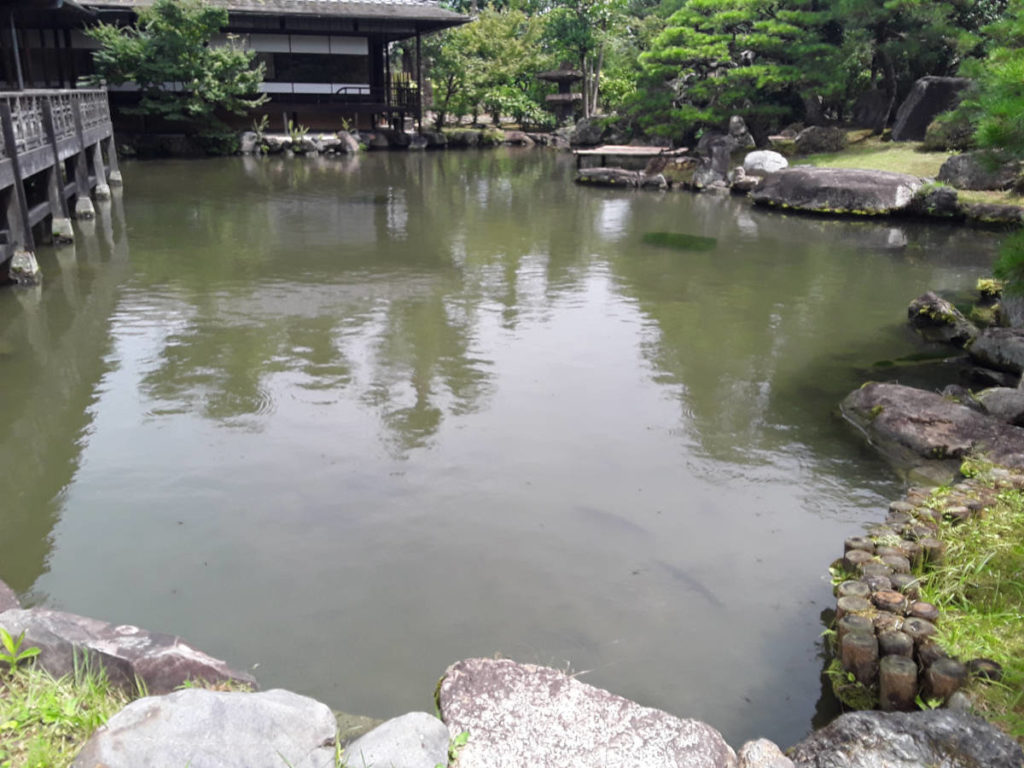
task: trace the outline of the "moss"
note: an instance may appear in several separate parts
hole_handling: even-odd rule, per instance
[[[981,278],[977,280],[976,288],[982,299],[996,299],[1001,297],[1004,287],[1004,283],[994,278]]]
[[[873,709],[877,705],[878,699],[878,693],[875,686],[866,686],[856,681],[852,674],[845,671],[838,659],[833,659],[830,663],[825,672],[836,698],[847,708],[857,710]]]
[[[884,409],[883,405],[877,404],[871,408],[869,412],[869,416],[870,420],[874,420],[883,413]]]

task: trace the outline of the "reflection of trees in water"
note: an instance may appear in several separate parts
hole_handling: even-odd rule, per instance
[[[97,386],[111,366],[106,357],[112,345],[110,328],[119,293],[119,285],[128,267],[119,192],[110,204],[97,204],[97,220],[79,225],[77,245],[56,250],[41,249],[38,255],[46,279],[42,289],[9,289],[0,294],[0,369],[4,375],[0,402],[0,540],[0,576],[19,592],[28,590],[46,568],[62,504],[61,494],[78,470],[84,439],[93,421]]]
[[[924,287],[958,278],[957,273],[944,274],[941,261],[920,261],[915,271],[907,263],[920,253],[919,242],[932,242],[934,230],[892,225],[785,216],[753,209],[737,201],[698,195],[685,201],[675,230],[718,239],[717,249],[705,254],[640,245],[611,253],[610,260],[625,294],[636,298],[642,311],[655,322],[659,333],[648,343],[647,355],[664,382],[678,386],[683,407],[695,438],[712,457],[729,460],[757,461],[760,452],[790,448],[808,439],[820,440],[835,430],[827,417],[844,392],[858,384],[847,352],[875,346],[876,352],[897,337],[903,307],[918,277]],[[629,224],[634,242],[661,222],[649,205],[636,211]],[[878,327],[894,326],[893,338],[878,339]]]

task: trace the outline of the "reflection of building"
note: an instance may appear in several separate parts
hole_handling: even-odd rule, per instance
[[[272,100],[261,109],[276,121],[283,114],[308,126],[336,127],[340,117],[355,118],[418,116],[421,112],[422,75],[418,54],[421,36],[469,21],[468,17],[443,9],[433,0],[209,0],[229,10],[229,26],[223,31],[237,36],[267,66],[263,89]],[[87,3],[104,22],[132,24],[135,9],[153,0],[103,0]],[[414,39],[415,53],[407,68],[395,67],[388,54],[391,43]],[[93,43],[83,35],[76,32],[73,44],[76,50],[87,48]]]

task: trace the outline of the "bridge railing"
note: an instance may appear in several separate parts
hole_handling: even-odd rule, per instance
[[[77,133],[75,116],[76,106],[81,117],[83,132],[95,128],[109,128],[111,124],[107,92],[101,89],[74,89],[70,90],[30,90],[10,92],[0,92],[0,102],[9,105],[17,154],[21,155],[45,145],[49,140],[45,118],[44,104],[49,103],[52,114],[55,138],[58,142],[75,137]],[[0,133],[0,159],[8,158],[12,154],[7,146],[2,133]]]

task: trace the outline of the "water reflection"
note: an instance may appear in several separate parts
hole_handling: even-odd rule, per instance
[[[0,576],[19,592],[26,593],[45,571],[53,542],[52,533],[62,506],[62,493],[81,464],[81,449],[92,427],[97,384],[110,369],[110,324],[118,296],[118,283],[128,269],[122,200],[118,189],[111,202],[98,204],[96,220],[76,223],[77,244],[56,249],[42,247],[37,254],[45,276],[41,287],[0,290],[0,372],[3,382],[0,412],[0,511]],[[44,597],[38,594],[26,597],[29,603]]]
[[[20,435],[46,435],[31,474],[0,480],[27,511],[0,563],[16,558],[19,583],[77,611],[183,633],[215,654],[260,666],[263,684],[294,687],[343,707],[382,716],[421,706],[441,669],[460,656],[504,652],[527,660],[595,670],[589,681],[684,715],[704,717],[737,742],[761,734],[792,742],[809,726],[819,688],[817,603],[831,600],[819,577],[835,543],[893,492],[898,482],[827,414],[873,361],[905,354],[901,307],[924,288],[965,287],[987,267],[991,242],[983,235],[941,228],[779,216],[728,198],[581,189],[570,184],[572,158],[547,152],[498,151],[128,164],[124,220],[115,209],[47,281],[35,309],[20,306],[31,294],[0,294],[4,460],[20,460]],[[711,250],[673,250],[643,242],[652,231],[708,238]],[[765,593],[788,595],[782,606],[763,599]]]

